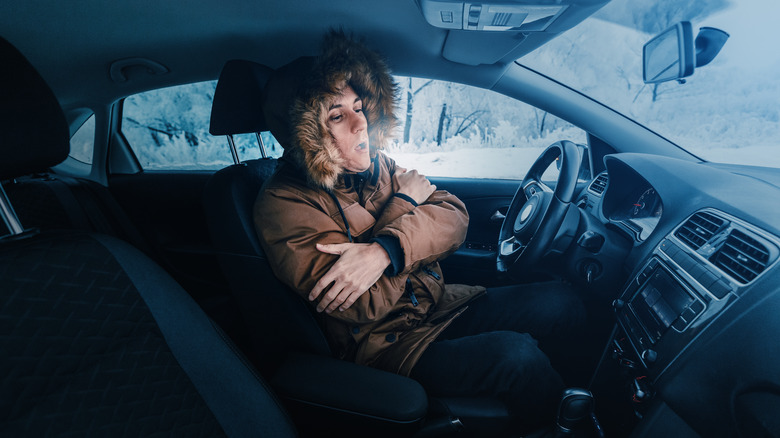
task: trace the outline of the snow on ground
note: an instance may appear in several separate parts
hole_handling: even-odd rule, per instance
[[[412,153],[394,152],[388,154],[400,165],[409,169],[416,169],[423,175],[474,178],[522,179],[530,166],[545,148],[476,148],[454,150],[445,152]]]
[[[531,165],[545,148],[498,148],[462,149],[443,152],[412,153],[396,152],[388,153],[398,164],[409,169],[416,169],[421,173],[428,176],[436,176],[477,178],[522,179]],[[716,162],[736,164],[756,165],[780,168],[780,150],[775,146],[763,145],[761,146],[746,146],[739,148],[710,148],[701,151],[691,150],[694,154],[707,157]]]

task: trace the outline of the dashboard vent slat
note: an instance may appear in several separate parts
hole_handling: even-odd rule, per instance
[[[769,262],[770,256],[768,248],[760,242],[741,231],[734,229],[730,233],[721,249],[715,254],[712,261],[719,268],[737,280],[743,283],[747,283],[754,279],[765,269]]]
[[[606,172],[598,175],[596,179],[592,182],[588,189],[590,191],[598,195],[601,195],[605,191],[608,184],[609,178]]]
[[[718,232],[725,223],[724,219],[706,212],[699,212],[690,217],[686,222],[675,231],[675,236],[692,249],[697,250]]]

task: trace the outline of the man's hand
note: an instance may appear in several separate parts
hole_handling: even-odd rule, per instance
[[[411,198],[419,205],[425,202],[436,190],[436,186],[431,184],[429,180],[425,176],[421,175],[415,170],[403,172],[396,172],[394,176],[397,187],[394,187],[394,191],[398,193],[402,193]]]
[[[349,243],[341,244],[316,244],[318,251],[341,256],[325,275],[323,275],[315,285],[307,298],[311,301],[317,299],[330,284],[330,289],[321,298],[316,311],[330,313],[337,308],[342,312],[347,309],[379,279],[390,262],[389,256],[382,246],[377,243],[363,244]]]

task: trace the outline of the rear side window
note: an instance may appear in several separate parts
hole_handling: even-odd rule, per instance
[[[92,164],[92,160],[94,147],[95,133],[95,115],[91,114],[86,120],[70,138],[70,149],[69,156],[78,161],[87,164]]]
[[[221,168],[234,163],[225,136],[212,136],[209,132],[211,106],[217,81],[209,81],[166,88],[142,93],[126,98],[123,106],[122,131],[143,168],[147,170],[211,170]],[[257,158],[261,155],[255,135],[248,134],[234,136],[240,159],[245,160]],[[281,156],[281,149],[269,133],[262,133],[266,148],[270,156]]]

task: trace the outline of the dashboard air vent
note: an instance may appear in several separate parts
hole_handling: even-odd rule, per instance
[[[748,283],[756,277],[765,269],[769,262],[770,256],[769,250],[765,245],[741,231],[734,229],[730,233],[724,244],[714,256],[712,260],[713,264],[737,280],[743,283]]]
[[[724,225],[725,220],[710,213],[704,212],[699,212],[690,217],[686,222],[675,231],[675,236],[694,250],[698,250],[702,246]]]
[[[606,172],[598,175],[596,179],[590,184],[589,191],[590,191],[600,196],[606,189],[608,182],[609,178]]]

